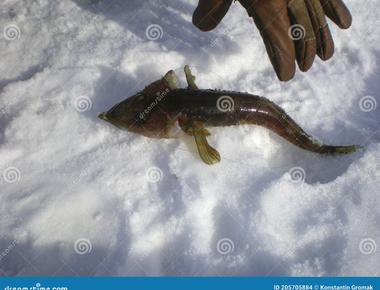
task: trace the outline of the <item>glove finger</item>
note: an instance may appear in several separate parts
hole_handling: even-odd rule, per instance
[[[215,28],[220,22],[226,14],[230,7],[232,0],[199,0],[198,5],[194,12],[192,21],[194,25],[203,31],[209,31]]]
[[[341,28],[346,29],[350,27],[352,23],[352,17],[350,12],[342,0],[320,0],[324,10],[327,16]]]
[[[298,65],[301,71],[307,71],[312,65],[314,61],[317,50],[317,41],[315,35],[313,26],[309,16],[308,10],[304,0],[291,0],[288,4],[289,13],[293,24],[290,28],[289,33],[289,37],[295,41],[296,52],[297,60]]]
[[[269,57],[273,67],[280,81],[287,81],[293,78],[295,71],[295,49],[293,40],[289,38],[288,33],[290,22],[287,11],[286,1],[258,1],[238,0],[246,9],[248,13],[254,20],[256,25],[259,30],[264,42]]]
[[[327,24],[323,8],[319,0],[305,0],[308,8],[311,21],[313,26],[317,42],[317,54],[322,60],[326,60],[332,57],[334,53],[334,43],[332,38],[331,33]]]

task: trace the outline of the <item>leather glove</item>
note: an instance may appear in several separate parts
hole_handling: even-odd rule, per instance
[[[350,27],[352,20],[351,14],[345,5],[342,0],[238,0],[244,7],[247,11],[249,16],[252,17],[263,38],[267,52],[278,77],[282,81],[290,80],[294,76],[295,70],[295,62],[296,60],[301,71],[306,71],[312,66],[316,53],[323,61],[331,58],[334,52],[334,43],[326,21],[325,14],[342,29]],[[230,7],[232,0],[199,0],[199,3],[193,15],[193,24],[203,31],[208,31],[214,29],[224,17]]]

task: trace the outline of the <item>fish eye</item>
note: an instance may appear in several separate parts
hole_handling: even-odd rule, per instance
[[[145,96],[141,93],[138,93],[137,92],[136,97],[138,101],[142,101],[143,100]]]

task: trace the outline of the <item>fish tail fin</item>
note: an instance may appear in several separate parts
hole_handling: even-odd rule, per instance
[[[316,152],[318,153],[325,154],[334,154],[332,155],[338,154],[336,155],[345,154],[350,154],[358,151],[364,148],[363,147],[363,146],[358,145],[340,146],[322,145],[319,150],[317,148]]]
[[[272,112],[276,117],[269,121],[267,127],[271,129],[284,138],[295,145],[303,149],[313,152],[321,154],[333,154],[331,155],[350,154],[356,152],[363,148],[363,147],[359,145],[339,146],[326,145],[321,143],[311,136],[304,131],[290,116],[286,114],[284,110],[277,105],[272,102],[265,100],[267,104]]]
[[[333,155],[337,155],[350,154],[358,151],[364,148],[362,147],[364,146],[356,145],[339,146],[327,145],[323,144],[318,141],[309,135],[308,135],[303,131],[299,131],[295,133],[298,135],[296,139],[291,138],[287,138],[290,142],[299,147],[306,150],[316,153],[320,154]]]

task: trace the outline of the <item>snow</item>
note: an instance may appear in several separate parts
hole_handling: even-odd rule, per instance
[[[212,32],[202,33],[191,25],[191,15],[197,0],[139,1],[49,0],[21,1],[3,0],[1,7],[0,27],[3,33],[0,40],[0,275],[376,275],[380,275],[380,195],[379,68],[380,52],[378,46],[380,39],[379,10],[377,1],[346,0],[354,16],[353,28],[343,32],[331,24],[336,47],[335,57],[326,63],[317,59],[312,69],[306,74],[298,72],[294,80],[287,83],[278,82],[266,55],[260,36],[239,5],[235,4],[220,26]],[[214,166],[202,164],[190,137],[180,140],[153,140],[117,129],[98,119],[96,115],[134,93],[172,69],[184,80],[182,69],[186,63],[192,67],[199,87],[238,90],[263,95],[279,104],[309,133],[329,144],[365,144],[365,150],[349,156],[333,157],[319,156],[296,148],[266,129],[250,126],[211,129],[210,143],[221,152],[222,162]],[[17,35],[6,34],[10,27]]]

